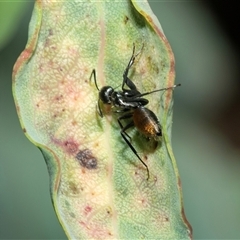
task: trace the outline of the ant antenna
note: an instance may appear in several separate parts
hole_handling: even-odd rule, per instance
[[[92,78],[92,74],[94,77],[94,79],[95,85],[98,91],[100,91],[98,85],[97,86],[96,75],[96,71],[97,70],[93,69],[91,74],[90,77],[90,81]]]
[[[175,88],[176,87],[181,86],[181,84],[176,84],[170,87],[160,89],[148,92],[146,92],[142,94],[138,94],[137,97],[141,97],[147,95],[157,92],[166,90]]]

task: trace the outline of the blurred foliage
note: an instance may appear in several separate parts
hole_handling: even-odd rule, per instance
[[[18,29],[20,20],[21,20],[26,13],[28,9],[27,7],[30,3],[26,1],[22,1],[18,0],[20,1],[13,1],[15,2],[9,1],[0,1],[0,32],[1,30],[0,39],[0,50],[8,43],[11,38],[16,32]]]

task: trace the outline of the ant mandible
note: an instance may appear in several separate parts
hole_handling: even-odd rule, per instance
[[[149,170],[147,164],[142,160],[133,146],[129,140],[132,138],[127,134],[127,130],[132,127],[136,127],[138,131],[148,138],[154,138],[157,142],[162,135],[161,127],[157,117],[152,111],[145,107],[149,101],[142,97],[156,92],[157,92],[175,88],[181,84],[174,85],[170,87],[160,89],[151,91],[150,92],[140,93],[134,83],[128,78],[128,74],[129,70],[134,63],[136,57],[138,56],[142,49],[135,55],[135,44],[133,44],[133,50],[132,55],[128,64],[123,74],[122,91],[116,91],[113,87],[109,86],[105,86],[100,89],[97,84],[96,77],[96,72],[94,68],[90,76],[90,80],[94,77],[95,86],[99,92],[98,103],[98,112],[101,117],[104,117],[100,105],[100,101],[104,104],[112,105],[115,109],[115,113],[123,113],[117,120],[119,125],[121,129],[120,133],[123,138],[133,152],[146,168],[147,172],[147,181],[149,178]],[[121,121],[125,119],[131,119],[131,121],[124,127]],[[124,88],[126,84],[129,89]]]

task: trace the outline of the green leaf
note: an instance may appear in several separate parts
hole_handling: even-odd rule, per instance
[[[174,57],[170,46],[156,18],[153,14],[147,2],[127,1],[101,1],[92,3],[88,1],[37,1],[34,10],[29,29],[29,39],[26,47],[15,64],[13,72],[13,90],[16,107],[23,130],[28,138],[42,151],[49,169],[52,200],[58,217],[69,238],[82,239],[191,239],[191,228],[184,215],[179,176],[170,141],[172,117],[172,90],[154,93],[146,96],[149,101],[148,107],[156,114],[162,126],[163,138],[158,142],[147,139],[134,128],[128,131],[132,144],[149,168],[150,176],[148,181],[146,169],[122,138],[117,120],[118,114],[114,113],[110,107],[102,104],[103,118],[98,115],[96,105],[98,98],[98,91],[90,77],[92,70],[96,69],[98,87],[109,85],[120,90],[123,78],[122,76],[132,54],[133,43],[139,53],[128,75],[141,93],[174,85]]]

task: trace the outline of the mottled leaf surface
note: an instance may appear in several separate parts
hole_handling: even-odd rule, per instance
[[[191,239],[191,228],[185,217],[182,204],[181,189],[178,172],[172,150],[170,140],[172,117],[172,90],[156,93],[146,96],[149,101],[148,108],[155,112],[162,125],[163,137],[159,142],[147,139],[133,128],[127,132],[132,137],[132,143],[141,157],[149,167],[150,177],[148,181],[146,169],[137,158],[121,137],[117,118],[119,114],[113,113],[111,107],[102,105],[103,119],[98,114],[96,108],[98,93],[93,81],[89,80],[92,70],[96,69],[98,87],[109,85],[121,90],[122,76],[131,56],[134,43],[139,54],[128,75],[142,93],[174,85],[174,58],[170,46],[163,33],[160,25],[146,1],[46,1],[36,1],[29,29],[29,39],[26,47],[15,64],[13,74],[13,92],[17,110],[23,130],[27,136],[42,152],[48,166],[50,177],[51,194],[57,215],[68,237],[78,239]]]

